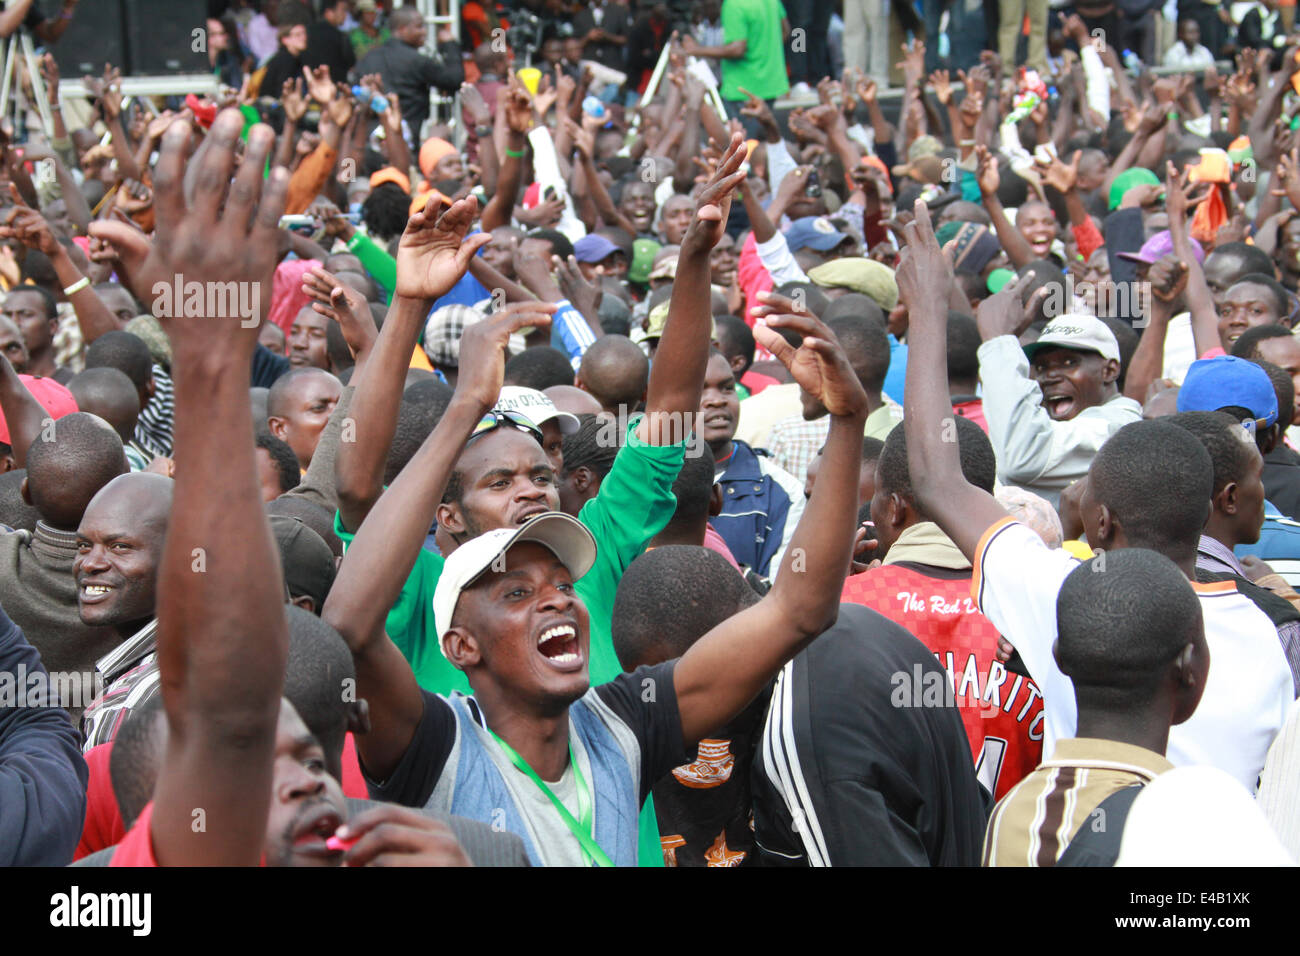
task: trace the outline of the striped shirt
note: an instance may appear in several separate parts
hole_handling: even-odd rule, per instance
[[[134,439],[136,444],[144,451],[155,457],[171,457],[173,449],[173,383],[166,371],[155,363],[152,372],[155,385],[154,394],[141,411],[137,422]]]
[[[157,621],[155,617],[131,637],[96,662],[96,670],[107,686],[89,705],[82,716],[80,725],[83,738],[83,753],[98,745],[110,742],[131,712],[159,690],[160,674],[156,659]]]
[[[1144,785],[1174,766],[1162,755],[1135,745],[1094,738],[1068,738],[1057,741],[1055,753],[997,803],[988,823],[981,862],[983,866],[1054,866],[1078,831],[1086,825],[1100,831],[1107,825],[1097,808],[1107,797],[1129,786]]]

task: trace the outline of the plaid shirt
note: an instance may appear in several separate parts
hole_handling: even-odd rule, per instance
[[[70,302],[58,303],[57,312],[58,323],[53,339],[56,365],[70,368],[73,372],[81,372],[84,367],[84,342],[80,326],[74,309]]]
[[[797,415],[780,420],[772,427],[766,447],[777,465],[792,475],[801,483],[805,482],[808,467],[826,441],[829,433],[830,417],[825,415],[818,419],[808,421]],[[886,399],[885,403],[867,418],[863,436],[884,439],[896,424],[902,420],[902,407]]]

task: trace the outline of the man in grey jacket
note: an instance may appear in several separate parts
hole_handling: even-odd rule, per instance
[[[1038,339],[1022,348],[1016,337],[1024,328],[1005,327],[1009,319],[981,306],[977,319],[983,343],[978,350],[985,414],[999,465],[998,481],[1030,490],[1057,505],[1061,490],[1087,473],[1092,458],[1114,431],[1141,418],[1141,405],[1119,393],[1120,355],[1116,337],[1099,318],[1071,313],[1052,319]]]

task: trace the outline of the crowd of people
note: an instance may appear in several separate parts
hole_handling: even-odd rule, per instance
[[[216,2],[208,30],[220,94],[125,98],[117,69],[85,79],[85,101],[64,100],[53,56],[40,61],[52,129],[23,85],[0,145],[0,863],[52,865],[1054,866],[1296,864],[1300,850],[1300,489],[1300,341],[1300,49],[1261,37],[1222,73],[1214,59],[1162,76],[1125,61],[1113,5],[1067,13],[1040,74],[1035,39],[934,70],[923,28],[901,48],[897,115],[886,117],[886,75],[787,63],[779,2],[723,0],[716,35],[676,29],[664,5],[539,6],[537,67],[519,55],[521,12],[464,6],[467,56],[409,5]],[[815,104],[778,103],[807,67]]]

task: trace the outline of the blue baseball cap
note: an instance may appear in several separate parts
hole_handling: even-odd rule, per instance
[[[1195,361],[1190,367],[1177,396],[1177,411],[1213,411],[1233,406],[1247,409],[1255,418],[1254,426],[1268,428],[1276,422],[1278,414],[1277,398],[1268,375],[1261,366],[1241,358],[1226,355]]]
[[[794,252],[806,247],[810,247],[820,252],[825,252],[835,248],[851,238],[848,234],[841,232],[825,217],[815,217],[809,216],[795,220],[784,236],[790,251]]]
[[[599,263],[611,254],[620,251],[619,247],[607,237],[597,234],[589,234],[577,240],[573,245],[575,259],[580,262],[589,263]]]

